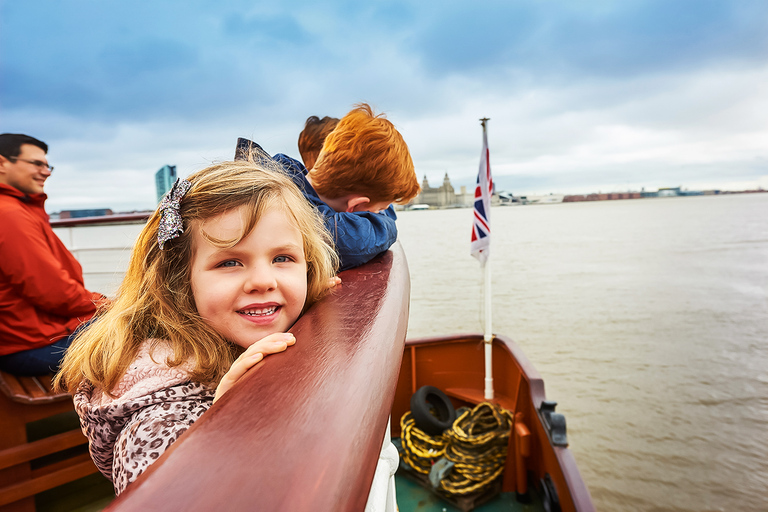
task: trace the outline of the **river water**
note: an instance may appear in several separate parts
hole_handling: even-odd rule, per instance
[[[492,208],[493,331],[507,335],[519,344],[545,380],[547,398],[558,401],[558,411],[566,415],[570,446],[598,511],[768,511],[768,193],[610,201]],[[399,212],[399,237],[409,263],[412,283],[409,337],[483,331],[482,274],[478,263],[469,254],[471,209]]]

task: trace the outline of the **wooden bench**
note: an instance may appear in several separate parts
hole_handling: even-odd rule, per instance
[[[64,453],[59,455],[60,460],[36,467],[31,461],[86,444],[87,440],[78,428],[30,442],[28,438],[27,424],[74,410],[71,396],[65,393],[56,393],[51,388],[52,375],[32,377],[19,377],[0,371],[0,511],[35,511],[34,495],[41,492],[78,479],[98,471],[87,452],[74,454]]]

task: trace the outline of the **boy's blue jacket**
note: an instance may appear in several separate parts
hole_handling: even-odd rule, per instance
[[[397,240],[396,215],[391,204],[383,213],[365,212],[338,212],[322,201],[306,177],[308,171],[302,163],[284,154],[276,154],[271,158],[278,162],[302,192],[305,197],[323,216],[327,228],[333,237],[337,252],[340,258],[340,270],[344,270],[362,265],[380,253],[386,250]],[[259,145],[247,139],[239,138],[237,143],[235,159],[244,159],[252,151],[262,149]]]

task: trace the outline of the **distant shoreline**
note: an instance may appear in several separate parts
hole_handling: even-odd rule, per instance
[[[709,196],[743,194],[764,193],[768,191],[763,189],[755,189],[753,190],[731,191],[714,190],[699,192],[691,192],[683,191],[677,194],[661,195],[657,192],[653,193],[637,192],[621,192],[566,195],[560,194],[551,194],[544,196],[535,196],[539,198],[556,197],[558,200],[548,201],[526,201],[527,196],[514,197],[512,201],[499,200],[495,195],[491,206],[507,206],[545,204],[556,204],[574,202],[637,199],[667,197]],[[104,217],[103,222],[112,222],[118,217],[127,217],[147,219],[155,210],[134,210],[123,212],[113,212],[109,209],[82,209],[80,210],[64,210],[48,214],[50,219],[62,222],[66,220],[71,224],[84,223],[79,219],[92,219],[96,217]],[[421,204],[419,205],[396,205],[397,211],[463,208],[471,208],[472,204],[434,205]]]
[[[763,193],[768,192],[763,188],[737,191],[718,190],[696,191],[684,191],[678,188],[661,189],[655,192],[623,192],[576,194],[554,194],[530,196],[531,195],[515,196],[506,194],[494,195],[492,201],[492,206],[509,206],[555,204],[578,202],[603,201],[637,199],[683,197],[720,196],[729,195]],[[473,204],[464,204],[432,205],[424,203],[401,206],[397,205],[397,211],[424,210],[436,210],[462,208],[471,208]]]
[[[722,191],[718,190],[696,191],[681,191],[678,189],[666,189],[675,192],[667,194],[662,193],[665,189],[661,189],[656,193],[636,192],[593,193],[582,195],[565,195],[562,202],[600,201],[605,200],[640,199],[645,198],[668,197],[712,196],[721,195],[743,194],[752,193],[764,193],[768,191],[763,189],[735,191]]]

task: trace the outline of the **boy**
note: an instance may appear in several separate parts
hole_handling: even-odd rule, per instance
[[[341,260],[340,271],[364,264],[390,247],[397,239],[396,216],[391,203],[406,203],[418,194],[419,186],[410,154],[404,140],[393,124],[381,115],[375,115],[368,104],[360,104],[341,119],[336,127],[326,138],[314,167],[309,171],[298,161],[283,154],[277,154],[273,158],[280,163],[303,193],[306,199],[318,209],[334,239]],[[246,159],[253,148],[262,149],[256,144],[242,137],[238,142],[235,159]]]

